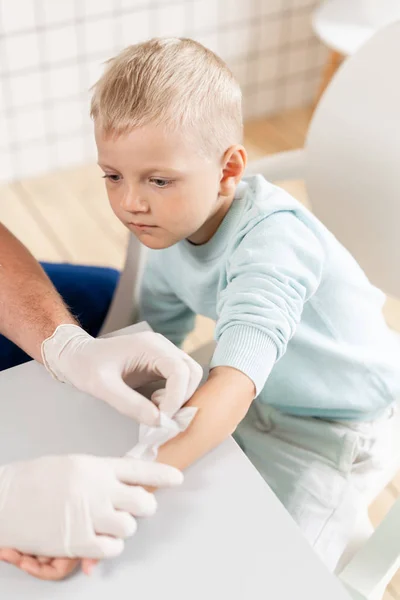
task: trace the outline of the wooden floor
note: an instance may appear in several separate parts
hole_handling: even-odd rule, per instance
[[[127,240],[127,232],[114,216],[108,204],[100,171],[96,165],[88,165],[34,179],[25,180],[0,187],[0,220],[16,234],[39,260],[111,266],[120,269],[123,265]],[[311,109],[297,109],[271,118],[249,122],[245,126],[245,142],[250,159],[303,146],[311,114]],[[400,493],[400,474],[386,487],[371,507],[370,512],[371,520],[375,525],[381,520]],[[214,324],[208,319],[198,318],[196,328],[186,341],[185,350],[189,351],[212,338]],[[307,205],[307,196],[304,181],[278,183]],[[400,311],[398,303],[389,300],[387,307],[387,317],[390,324],[400,330]],[[391,583],[385,596],[385,600],[400,600],[400,570]]]

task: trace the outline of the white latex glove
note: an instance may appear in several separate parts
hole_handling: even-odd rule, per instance
[[[164,465],[126,458],[102,458],[93,456],[72,455],[45,457],[30,461],[11,464],[0,467],[0,547],[13,548],[26,554],[60,557],[104,558],[118,556],[124,549],[124,539],[134,534],[137,526],[134,516],[140,517],[153,515],[156,509],[156,501],[153,495],[141,488],[138,484],[160,487],[180,484],[183,480],[182,474],[174,468]]]
[[[202,376],[202,369],[196,362],[161,335],[151,332],[143,332],[102,339],[95,339],[76,325],[60,325],[52,336],[42,343],[42,355],[45,366],[54,377],[60,381],[70,383],[79,389],[105,401],[122,413],[150,426],[159,425],[160,411],[172,417],[193,394],[198,386]],[[125,382],[126,378],[134,388],[159,379],[166,379],[165,393],[158,409],[153,403],[137,392],[132,390]]]

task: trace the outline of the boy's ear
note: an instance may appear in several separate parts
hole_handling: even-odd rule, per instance
[[[247,162],[247,154],[245,148],[241,145],[235,145],[228,148],[224,154],[222,161],[222,174],[221,176],[219,193],[223,196],[229,196],[235,193],[236,187],[243,175]]]

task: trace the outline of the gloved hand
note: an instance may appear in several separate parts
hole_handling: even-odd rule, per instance
[[[30,461],[11,464],[0,467],[0,547],[13,548],[26,554],[59,557],[105,558],[119,555],[124,549],[124,539],[133,535],[137,526],[134,516],[139,517],[153,515],[156,509],[156,501],[154,496],[137,485],[147,485],[161,487],[179,484],[183,481],[183,475],[178,470],[165,465],[126,458],[104,458],[80,455],[45,457]]]
[[[193,394],[200,382],[202,375],[202,368],[187,355],[162,336],[153,332],[143,332],[102,339],[95,339],[76,325],[60,325],[51,337],[45,340],[42,345],[42,356],[44,364],[53,376],[61,381],[70,383],[79,389],[105,401],[122,413],[150,426],[157,426],[159,422],[159,411],[153,403],[137,392],[132,390],[125,382],[129,375],[129,383],[136,388],[147,383],[161,379],[166,379],[165,393],[159,406],[159,410],[172,417]]]

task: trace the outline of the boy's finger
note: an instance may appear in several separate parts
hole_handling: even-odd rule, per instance
[[[54,581],[63,579],[73,572],[77,566],[79,561],[78,559],[60,558],[53,559],[50,564],[41,564],[35,559],[31,560],[27,558],[21,562],[20,568],[29,574],[41,580],[49,580]]]
[[[19,552],[13,549],[9,548],[3,548],[1,549],[0,550],[0,560],[3,561],[7,562],[14,565],[15,566],[19,566],[21,560],[23,555]]]
[[[32,574],[37,571],[41,568],[41,565],[37,559],[31,556],[25,555],[23,556],[22,556],[20,561],[19,566],[22,570],[26,571]]]
[[[81,566],[82,570],[86,575],[90,576],[92,572],[94,567],[98,564],[99,561],[94,559],[82,559],[82,563]]]
[[[59,574],[59,579],[60,577],[64,578],[71,574],[74,570],[75,571],[79,564],[79,559],[61,558],[57,558],[53,560],[52,565],[55,571]]]
[[[51,557],[45,556],[37,556],[37,561],[41,564],[49,564],[53,559]]]

